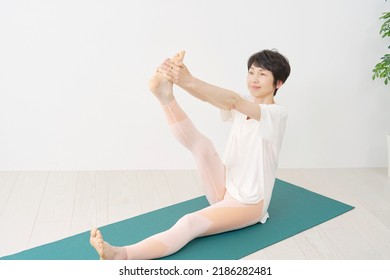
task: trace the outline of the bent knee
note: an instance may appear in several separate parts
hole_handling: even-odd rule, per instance
[[[196,140],[193,143],[192,149],[202,156],[203,157],[207,157],[216,153],[216,150],[212,141],[208,138],[202,135],[199,135]]]

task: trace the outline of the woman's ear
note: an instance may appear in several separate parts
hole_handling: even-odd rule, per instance
[[[279,89],[283,84],[284,83],[280,80],[278,80],[276,84],[276,89]]]

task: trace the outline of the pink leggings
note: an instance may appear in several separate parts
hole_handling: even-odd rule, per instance
[[[244,204],[236,200],[226,192],[225,183],[225,167],[215,149],[211,141],[198,131],[190,120],[174,99],[169,105],[162,106],[173,134],[178,141],[191,151],[195,159],[205,194],[211,206],[209,206],[193,213],[188,214],[179,219],[170,229],[152,236],[135,244],[125,247],[127,254],[127,259],[154,259],[166,256],[175,253],[192,240],[198,237],[210,235],[246,227],[255,224],[259,222],[262,214],[263,200],[256,204]]]

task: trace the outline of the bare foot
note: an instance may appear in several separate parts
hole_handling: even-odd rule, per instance
[[[160,101],[161,105],[166,105],[170,103],[174,98],[173,93],[173,83],[168,80],[160,73],[155,73],[152,77],[149,82],[149,88],[151,91],[157,98]]]
[[[91,230],[90,235],[90,243],[95,249],[99,255],[100,259],[103,260],[123,260],[127,259],[127,253],[124,247],[116,247],[112,246],[103,240],[103,236],[99,230],[95,228]]]
[[[152,92],[158,99],[162,105],[165,105],[169,103],[173,100],[174,96],[173,95],[173,86],[172,82],[171,82],[160,73],[156,72],[152,77],[149,82],[149,88]],[[178,63],[182,62],[185,52],[181,51],[178,53],[170,59],[173,62]]]

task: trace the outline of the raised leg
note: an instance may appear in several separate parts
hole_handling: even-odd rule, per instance
[[[209,139],[199,132],[192,122],[176,101],[173,94],[172,83],[166,79],[161,73],[156,73],[149,82],[150,89],[157,98],[161,104],[168,123],[175,138],[193,154],[196,162],[204,192],[211,205],[223,199],[225,192],[225,168],[213,144]],[[184,52],[180,52],[170,59],[175,62],[179,62],[183,60]]]
[[[212,142],[207,137],[200,133],[189,118],[185,114],[174,100],[174,101],[169,104],[168,108],[165,108],[168,120],[173,120],[177,121],[170,124],[171,132],[177,140],[180,143],[191,152],[195,160],[203,191],[210,204],[217,203],[223,199],[226,191],[225,180],[225,167]]]

